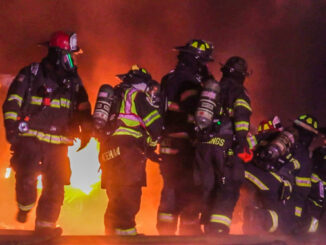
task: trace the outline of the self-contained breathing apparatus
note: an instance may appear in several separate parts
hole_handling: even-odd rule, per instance
[[[94,110],[93,117],[93,121],[95,129],[99,130],[104,128],[109,119],[109,117],[112,105],[114,101],[114,92],[113,87],[107,84],[105,84],[100,87],[97,98]]]
[[[214,116],[219,100],[220,86],[218,82],[212,79],[210,79],[204,82],[204,84],[203,89],[200,95],[199,102],[195,115],[195,118],[196,124],[200,130],[207,128],[212,124]]]
[[[298,138],[298,131],[292,127],[278,133],[274,138],[270,140],[270,142],[264,140],[259,143],[256,149],[255,154],[255,164],[259,167],[267,171],[275,171],[281,168],[284,162],[277,160],[281,157],[285,156],[289,152],[296,142]]]

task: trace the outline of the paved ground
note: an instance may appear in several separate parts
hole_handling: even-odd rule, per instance
[[[289,245],[300,244],[319,245],[326,244],[324,239],[318,239],[310,237],[303,237],[292,239],[286,237],[266,236],[233,235],[216,237],[198,236],[147,236],[125,237],[92,236],[63,236],[56,238],[34,236],[31,231],[4,230],[0,230],[0,245],[30,245],[34,244],[47,245],[86,245],[90,244],[95,245],[118,244],[186,244],[199,244],[242,245],[282,245],[287,244]]]

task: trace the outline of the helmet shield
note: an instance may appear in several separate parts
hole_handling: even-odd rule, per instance
[[[78,41],[76,32],[69,35],[68,33],[61,31],[57,31],[51,35],[50,42],[42,43],[50,48],[56,48],[70,52],[76,52],[80,51],[80,50],[79,46],[78,48],[77,39]]]

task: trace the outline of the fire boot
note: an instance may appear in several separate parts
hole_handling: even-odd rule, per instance
[[[225,235],[229,234],[230,229],[226,225],[218,223],[209,223],[209,224],[204,226],[204,230],[206,235],[214,236],[219,235]]]
[[[16,217],[16,220],[21,223],[25,223],[27,220],[27,215],[29,211],[27,211],[19,210]]]
[[[43,221],[36,221],[35,228],[35,233],[36,235],[45,236],[51,236],[56,237],[61,235],[63,231],[61,227],[55,225],[55,223]]]
[[[61,235],[63,231],[63,229],[62,228],[58,226],[58,227],[53,228],[47,227],[36,227],[35,230],[35,235],[42,236],[47,236],[56,237],[61,236]]]

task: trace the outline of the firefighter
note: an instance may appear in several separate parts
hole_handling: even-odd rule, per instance
[[[303,232],[314,233],[321,230],[323,233],[323,229],[325,229],[325,219],[324,215],[325,205],[326,174],[326,128],[322,128],[318,131],[322,134],[322,145],[318,147],[313,151],[313,155],[312,159],[313,163],[313,170],[311,178],[311,189],[304,208],[302,216],[303,216],[302,227],[299,227],[298,232]]]
[[[262,140],[261,151],[257,149],[258,153],[252,164],[247,164],[245,174],[247,181],[256,186],[259,196],[260,206],[245,210],[245,219],[244,230],[246,231],[248,227],[257,228],[261,228],[260,231],[271,232],[280,232],[288,234],[297,231],[300,224],[302,213],[311,185],[310,177],[312,172],[312,165],[309,156],[309,147],[313,139],[318,132],[318,123],[315,118],[308,114],[299,116],[293,123],[293,126],[288,128],[268,139]]]
[[[73,56],[80,49],[77,45],[77,37],[75,33],[70,34],[60,31],[53,33],[48,43],[48,55],[39,63],[34,63],[22,69],[13,81],[8,91],[7,97],[3,105],[4,121],[7,140],[11,145],[12,154],[11,165],[16,172],[16,196],[19,210],[17,216],[17,221],[24,223],[30,210],[34,207],[37,197],[37,176],[42,174],[43,188],[36,210],[35,232],[42,234],[61,234],[62,230],[56,224],[64,197],[64,185],[69,184],[70,178],[70,167],[67,152],[68,145],[72,145],[71,132],[77,132],[78,126],[90,119],[90,105],[87,95],[77,71]]]
[[[204,225],[205,234],[213,235],[218,234],[225,234],[229,233],[233,210],[239,197],[239,188],[244,179],[243,161],[248,161],[252,157],[252,153],[249,149],[246,139],[249,129],[251,111],[250,100],[244,86],[245,78],[249,75],[247,71],[247,62],[241,57],[235,56],[228,59],[221,69],[223,75],[219,83],[220,87],[220,95],[215,103],[217,105],[221,105],[215,107],[213,119],[210,125],[203,128],[197,123],[199,129],[197,134],[199,142],[196,149],[196,158],[199,184],[201,185],[203,196],[202,221]]]
[[[168,107],[164,119],[164,126],[165,128],[160,146],[160,151],[163,161],[160,165],[160,171],[163,178],[163,186],[160,203],[157,215],[157,229],[160,235],[174,235],[177,229],[178,219],[180,215],[179,235],[184,235],[201,233],[199,221],[198,217],[199,213],[196,202],[199,202],[198,193],[195,189],[193,177],[194,145],[193,147],[194,134],[194,115],[202,85],[202,81],[206,80],[211,76],[206,65],[209,62],[213,61],[212,57],[213,45],[205,40],[193,39],[183,46],[174,48],[179,51],[178,58],[178,62],[174,70],[173,70],[162,78],[162,92],[167,101]]]
[[[113,235],[128,236],[137,235],[135,217],[140,208],[141,194],[141,190],[142,186],[146,186],[146,179],[145,166],[147,157],[155,161],[161,161],[155,152],[158,139],[161,133],[163,122],[160,112],[159,91],[152,92],[153,85],[158,83],[151,80],[151,76],[146,69],[134,65],[127,74],[119,75],[122,81],[118,89],[122,94],[119,110],[115,126],[113,132],[101,143],[100,156],[100,160],[102,171],[102,187],[106,189],[109,201],[104,217],[105,231],[107,235]]]

